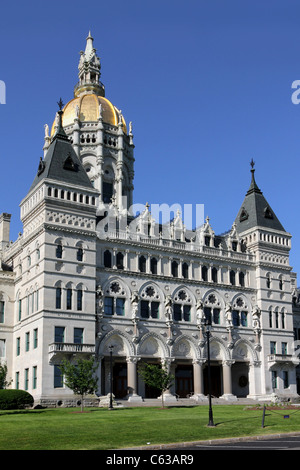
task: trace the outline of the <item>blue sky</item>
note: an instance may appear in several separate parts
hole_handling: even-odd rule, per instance
[[[1,6],[0,49],[1,56],[0,79],[6,83],[6,105],[0,105],[0,153],[1,165],[0,212],[12,213],[11,238],[15,240],[22,227],[19,216],[19,205],[33,181],[42,152],[45,123],[52,124],[60,96],[66,104],[73,96],[73,88],[77,81],[79,51],[84,49],[87,35],[90,29],[102,66],[101,79],[106,88],[106,97],[122,111],[127,122],[132,121],[135,147],[135,202],[155,204],[204,204],[204,210],[217,234],[230,229],[250,184],[250,160],[254,158],[257,183],[286,230],[292,234],[291,264],[296,272],[300,270],[300,226],[298,218],[300,135],[300,106],[292,103],[292,82],[300,79],[299,19],[300,5],[297,0],[205,0],[153,0],[101,1],[53,1],[48,3],[35,1],[6,2]]]

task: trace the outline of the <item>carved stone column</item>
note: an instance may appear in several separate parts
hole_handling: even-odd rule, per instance
[[[223,370],[223,393],[222,398],[223,398],[230,401],[231,400],[235,400],[238,398],[232,394],[232,380],[231,367],[235,361],[231,360],[226,360],[222,362]]]
[[[194,359],[193,362],[193,375],[194,389],[194,393],[192,397],[191,396],[192,399],[197,401],[198,402],[207,401],[207,397],[204,394],[204,390],[203,369],[203,365],[205,362],[205,360],[198,359]]]
[[[127,385],[128,393],[127,397],[129,402],[136,401],[140,402],[142,401],[142,397],[140,397],[137,393],[137,364],[140,358],[135,356],[131,356],[126,358],[127,366]]]

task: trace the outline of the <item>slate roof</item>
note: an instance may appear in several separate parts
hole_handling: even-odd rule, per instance
[[[263,195],[262,191],[259,188],[256,183],[254,175],[255,170],[252,168],[251,172],[252,174],[251,184],[235,220],[236,228],[239,233],[243,232],[256,226],[274,230],[285,231],[285,230],[272,209]]]
[[[29,191],[30,191],[42,180],[46,178],[54,180],[63,183],[67,183],[75,186],[78,185],[89,189],[93,188],[88,176],[74,150],[71,143],[61,125],[59,125],[58,129],[51,142],[44,160],[41,157],[37,173]],[[58,112],[61,121],[62,111]]]

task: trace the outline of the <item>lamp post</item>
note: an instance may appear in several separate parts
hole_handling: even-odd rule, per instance
[[[215,425],[213,421],[213,416],[211,400],[211,379],[210,358],[210,339],[209,341],[210,335],[211,324],[208,320],[206,323],[206,328],[207,346],[207,350],[208,370],[208,388],[209,408],[209,421],[208,426],[210,427],[214,427]]]
[[[110,395],[109,408],[107,409],[112,410],[113,408],[113,397],[112,399],[113,392],[113,366],[112,355],[114,346],[112,345],[109,346],[110,356]]]

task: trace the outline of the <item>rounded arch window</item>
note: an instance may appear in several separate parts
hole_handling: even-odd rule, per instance
[[[160,301],[160,296],[155,286],[151,284],[144,287],[141,293],[140,310],[140,314],[141,318],[148,319],[159,319]]]
[[[234,301],[233,303],[232,310],[232,319],[233,325],[237,327],[241,326],[246,327],[248,326],[248,315],[249,309],[246,301],[242,296],[238,296]]]
[[[124,289],[121,284],[117,281],[112,281],[109,285],[105,290],[104,305],[104,315],[112,315],[125,316],[125,306],[126,294]]]
[[[181,289],[176,292],[176,293],[174,297],[173,312],[175,322],[176,321],[185,321],[190,322],[191,320],[191,312],[192,304],[190,296],[186,290],[187,289]]]
[[[216,325],[221,323],[221,303],[219,298],[215,292],[210,292],[212,293],[208,293],[208,294],[204,300],[204,313],[206,321],[209,324],[216,324]]]

